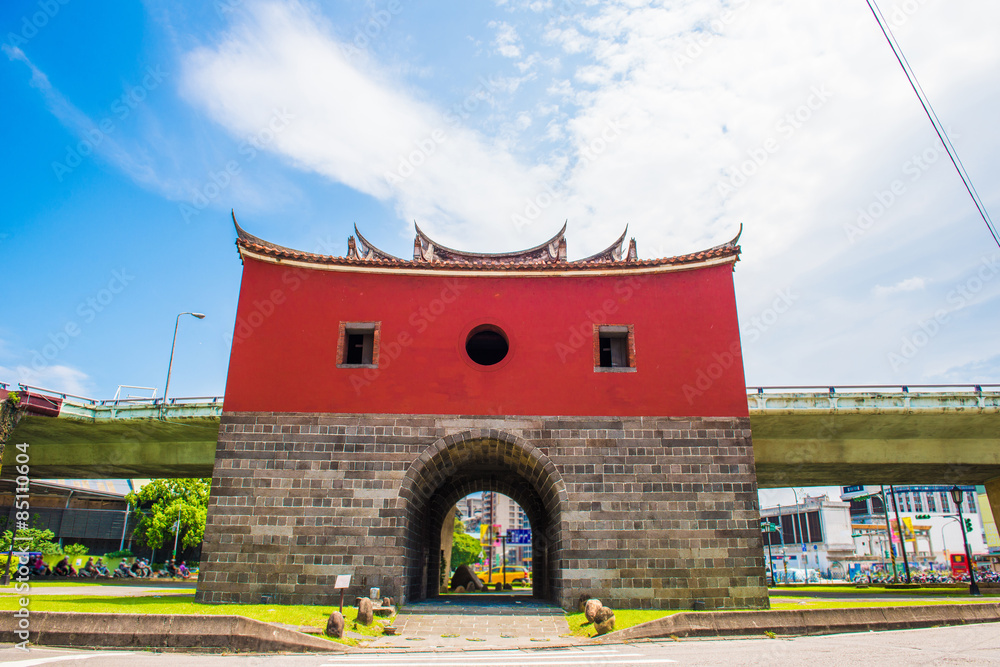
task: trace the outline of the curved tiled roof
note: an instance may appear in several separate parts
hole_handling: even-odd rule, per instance
[[[420,259],[406,260],[391,255],[371,245],[355,227],[358,243],[353,236],[348,239],[349,250],[346,256],[325,255],[295,250],[266,241],[246,232],[232,215],[237,234],[236,244],[242,257],[249,255],[267,261],[313,265],[317,267],[354,267],[358,269],[441,270],[530,272],[567,271],[571,272],[613,269],[625,270],[646,268],[725,263],[736,263],[741,250],[738,244],[742,229],[733,240],[702,251],[672,257],[641,260],[636,257],[634,238],[630,243],[627,256],[622,258],[622,247],[627,231],[613,244],[599,253],[580,260],[565,261],[565,225],[555,237],[536,247],[520,252],[488,254],[482,253],[466,253],[435,244],[418,228],[414,246],[415,254],[428,247],[423,244],[428,241],[433,249],[430,260],[420,252]],[[556,247],[555,257],[549,250]]]

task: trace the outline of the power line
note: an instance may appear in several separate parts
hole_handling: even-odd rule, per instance
[[[916,78],[915,74],[889,28],[875,0],[866,0],[893,52],[907,77],[925,112],[932,124],[943,145],[995,242],[1000,246],[1000,238],[987,210],[964,167],[945,129]]]

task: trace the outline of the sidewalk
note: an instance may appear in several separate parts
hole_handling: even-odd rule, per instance
[[[128,583],[94,582],[80,582],[75,585],[60,586],[60,585],[31,586],[31,596],[121,596],[128,597],[162,595],[188,595],[193,596],[195,592],[196,582],[143,580],[132,580]],[[13,586],[0,587],[0,596],[18,596]]]
[[[589,642],[581,638],[571,637],[563,610],[548,603],[524,597],[478,595],[474,596],[455,596],[408,604],[396,617],[395,624],[401,634],[394,636],[383,636],[368,644],[369,648],[407,650],[478,650],[498,648],[534,648],[575,645]]]

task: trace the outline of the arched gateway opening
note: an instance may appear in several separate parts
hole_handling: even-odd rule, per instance
[[[523,508],[532,527],[532,596],[557,602],[562,585],[562,509],[567,498],[565,485],[555,465],[537,448],[517,436],[495,430],[460,432],[438,440],[419,456],[407,472],[400,493],[405,529],[406,572],[404,586],[404,600],[415,601],[437,596],[441,582],[441,532],[446,516],[460,498],[477,491],[492,491],[506,495]]]

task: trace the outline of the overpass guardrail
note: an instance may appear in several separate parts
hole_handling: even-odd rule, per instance
[[[816,412],[831,413],[947,412],[1000,412],[1000,384],[929,384],[925,385],[854,385],[832,386],[764,386],[747,388],[748,404],[751,414]]]
[[[871,413],[931,411],[936,412],[1000,412],[1000,384],[923,384],[919,385],[799,385],[746,387],[748,406],[751,414],[806,413]],[[132,397],[112,399],[96,399],[19,383],[18,390],[61,404],[58,415],[98,421],[120,419],[207,417],[221,416],[225,396],[159,398]],[[0,389],[10,389],[8,384],[0,383]]]

